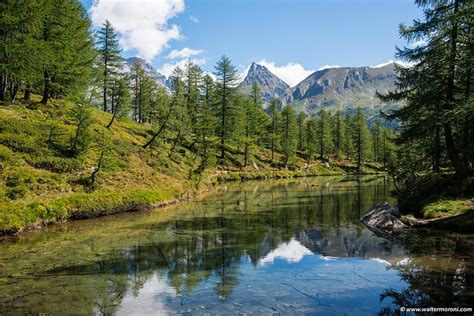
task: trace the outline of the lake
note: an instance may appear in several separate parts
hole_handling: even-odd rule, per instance
[[[195,201],[146,212],[128,213],[55,225],[44,230],[24,233],[17,240],[5,240],[0,243],[0,314],[97,314],[101,315],[234,314],[274,315],[279,314],[352,314],[368,315],[397,313],[400,307],[430,306],[439,307],[467,306],[474,301],[473,280],[474,236],[427,230],[414,230],[395,238],[387,239],[378,237],[358,222],[361,215],[378,202],[397,202],[390,195],[393,186],[384,177],[320,177],[298,179],[229,183]]]

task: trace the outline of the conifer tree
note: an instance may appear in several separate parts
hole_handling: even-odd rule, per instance
[[[8,2],[2,1],[0,5],[0,101],[6,100],[8,90],[10,93],[10,98],[13,102],[23,80],[25,87],[25,91],[29,91],[31,83],[40,79],[41,73],[37,70],[40,66],[37,46],[42,29],[43,20],[46,11],[45,4],[45,0],[32,1],[26,0],[9,0]],[[25,98],[29,99],[29,93],[25,93]]]
[[[274,152],[278,149],[280,141],[280,132],[281,114],[279,110],[278,99],[273,99],[270,101],[269,112],[270,117],[269,128],[270,141],[271,157],[271,161],[274,162]]]
[[[122,79],[117,80],[113,86],[112,95],[112,99],[114,100],[113,105],[114,103],[113,110],[113,114],[112,118],[106,128],[109,129],[112,125],[114,121],[117,116],[121,117],[125,117],[129,114],[130,98],[130,94],[125,79],[121,78]]]
[[[297,119],[297,133],[298,143],[297,147],[299,151],[303,151],[305,147],[305,135],[306,137],[305,130],[305,121],[308,116],[305,112],[302,111],[298,114]]]
[[[344,128],[342,137],[344,141],[343,146],[343,152],[346,158],[352,158],[354,157],[353,152],[353,139],[352,135],[353,125],[353,120],[350,114],[349,113],[344,116],[343,122]]]
[[[196,65],[189,60],[188,60],[184,72],[185,96],[186,107],[190,121],[193,137],[196,137],[197,133],[197,123],[198,111],[201,94],[202,80],[202,71],[198,65]]]
[[[237,115],[237,110],[235,106],[235,99],[236,85],[238,84],[239,76],[237,69],[232,64],[229,58],[224,55],[217,63],[215,67],[216,84],[217,106],[218,123],[217,128],[220,139],[220,163],[224,165],[225,159],[225,152],[228,141],[232,138],[236,121],[235,119]]]
[[[297,134],[296,117],[294,111],[290,105],[286,105],[283,109],[281,115],[281,145],[284,156],[284,161],[283,165],[286,167],[288,164],[294,157],[297,144]]]
[[[58,97],[69,95],[82,94],[89,85],[92,74],[92,65],[95,58],[95,52],[93,49],[93,41],[90,31],[91,23],[86,11],[80,2],[75,0],[51,0],[45,2],[45,8],[46,12],[43,21],[41,37],[38,43],[38,48],[43,52],[39,55],[38,64],[43,73],[43,95],[41,103],[46,104],[51,96]]]
[[[196,128],[197,132],[196,143],[196,147],[201,156],[204,161],[208,162],[210,157],[214,154],[216,142],[215,132],[217,124],[217,118],[214,113],[214,107],[216,99],[214,80],[207,73],[203,78],[203,91],[200,102],[198,104],[198,108],[196,120],[197,120]]]
[[[269,117],[267,113],[263,109],[263,103],[261,95],[261,89],[258,84],[254,82],[251,87],[250,96],[253,102],[256,111],[255,116],[255,121],[256,126],[254,127],[255,133],[256,141],[258,145],[263,146],[266,136],[267,138],[266,132],[266,128],[269,123]]]
[[[319,138],[317,134],[318,128],[317,121],[313,118],[309,118],[305,123],[306,146],[306,150],[307,162],[308,166],[310,164],[313,158],[314,154],[317,150],[318,146]]]
[[[466,177],[471,167],[469,161],[464,159],[469,150],[462,149],[465,143],[467,148],[473,148],[466,143],[469,138],[469,128],[465,129],[466,123],[466,118],[472,117],[472,102],[467,100],[472,99],[472,76],[469,65],[472,65],[472,17],[474,13],[474,7],[470,1],[455,0],[427,1],[417,0],[416,4],[424,9],[424,20],[416,20],[412,26],[401,25],[400,34],[409,41],[423,40],[427,43],[413,48],[407,47],[397,50],[397,58],[413,63],[412,67],[398,67],[398,77],[396,81],[396,91],[380,96],[385,102],[406,100],[408,105],[389,114],[387,119],[397,119],[401,121],[401,131],[399,142],[411,142],[432,143],[434,146],[421,146],[421,152],[433,156],[433,170],[439,170],[441,134],[442,131],[444,142],[444,150],[458,178]]]
[[[366,118],[362,111],[360,107],[358,107],[356,114],[353,118],[352,131],[353,141],[355,149],[355,156],[357,167],[358,172],[361,172],[362,161],[369,159],[371,155],[371,137]]]
[[[102,80],[103,111],[109,111],[107,104],[109,97],[108,91],[110,87],[116,80],[117,72],[121,69],[122,65],[121,50],[119,46],[117,35],[110,21],[106,20],[98,32],[97,41],[99,56],[98,60],[100,65]],[[110,109],[111,112],[114,112],[114,109]]]
[[[375,122],[372,127],[371,130],[372,137],[373,153],[373,157],[374,161],[379,162],[381,162],[383,154],[382,153],[382,146],[383,130],[379,122]]]
[[[325,159],[328,157],[332,150],[333,145],[332,142],[330,119],[328,112],[323,109],[318,111],[318,134],[319,140],[318,144],[320,159]]]
[[[337,158],[339,158],[345,147],[345,139],[344,135],[346,132],[346,127],[344,123],[344,119],[342,113],[340,109],[338,109],[334,114],[331,119],[332,121],[332,134],[334,149],[334,153]]]

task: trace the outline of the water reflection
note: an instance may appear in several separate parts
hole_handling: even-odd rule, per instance
[[[360,314],[397,313],[399,306],[417,306],[421,304],[440,306],[464,305],[472,299],[472,245],[468,236],[451,235],[413,234],[392,241],[379,238],[358,223],[359,216],[376,203],[390,199],[388,193],[391,187],[383,178],[375,179],[319,178],[299,180],[230,184],[217,194],[203,200],[158,211],[138,214],[128,214],[55,226],[48,231],[26,234],[18,242],[1,245],[0,266],[0,314],[19,313],[131,314],[208,313],[214,314],[243,313],[353,313],[356,309]]]

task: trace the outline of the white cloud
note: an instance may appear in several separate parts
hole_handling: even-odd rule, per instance
[[[259,264],[264,265],[267,263],[273,263],[276,258],[284,259],[289,262],[299,262],[305,255],[309,255],[313,254],[309,249],[304,246],[298,241],[293,238],[288,243],[284,243],[280,244],[277,248],[272,251],[263,258],[259,260]]]
[[[339,68],[342,66],[338,65],[331,65],[325,64],[327,65],[324,65],[318,68],[318,71],[331,68]]]
[[[188,47],[186,47],[180,50],[174,50],[169,53],[167,57],[167,58],[172,59],[183,58],[187,58],[195,55],[199,55],[205,52],[204,50],[198,50],[192,49]]]
[[[177,67],[184,69],[185,66],[188,60],[189,59],[183,59],[173,63],[166,63],[161,66],[161,68],[156,69],[162,74],[168,77],[172,74],[173,70]],[[206,63],[208,59],[204,58],[196,58],[194,59],[190,59],[191,62],[197,65],[202,65]]]
[[[199,23],[199,19],[195,16],[191,15],[190,18],[191,21],[195,23]]]
[[[307,77],[315,71],[313,70],[307,70],[301,65],[297,63],[293,63],[291,62],[286,65],[281,66],[277,66],[274,62],[269,62],[264,59],[256,63],[266,67],[273,73],[284,81],[292,87],[298,84]]]
[[[167,47],[170,40],[175,40],[181,38],[181,32],[178,26],[174,24],[170,25],[167,22],[185,9],[184,0],[136,0],[132,1],[114,0],[94,0],[90,10],[92,21],[94,25],[99,26],[106,20],[110,21],[115,29],[120,33],[120,43],[124,50],[129,50],[136,49],[140,57],[150,60],[159,54],[163,49]]]

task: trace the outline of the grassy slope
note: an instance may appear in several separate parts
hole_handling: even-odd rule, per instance
[[[103,133],[111,138],[112,148],[106,159],[106,164],[99,174],[96,186],[92,189],[80,182],[92,174],[101,153],[96,140],[83,158],[65,158],[60,149],[66,147],[75,128],[67,114],[73,105],[64,101],[53,100],[46,106],[37,104],[39,98],[34,95],[31,104],[0,105],[0,234],[19,232],[24,229],[73,218],[83,218],[148,207],[176,200],[206,189],[221,181],[276,177],[342,174],[356,170],[351,161],[340,161],[327,167],[317,161],[305,170],[304,159],[297,158],[295,170],[278,169],[268,163],[270,154],[267,150],[259,148],[247,168],[240,167],[243,158],[237,148],[231,148],[230,160],[233,164],[223,167],[214,167],[206,171],[200,179],[189,176],[199,163],[199,158],[185,148],[179,147],[172,153],[170,143],[158,140],[153,147],[145,150],[141,146],[153,134],[153,125],[138,124],[128,119],[118,119],[109,131],[104,128],[111,115],[98,110],[93,110],[93,134]],[[377,172],[377,165],[367,165],[363,172]],[[54,131],[53,141],[48,142],[50,130]]]

